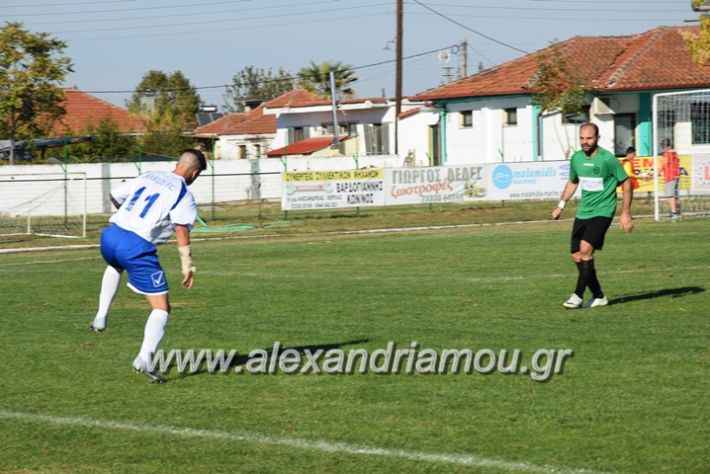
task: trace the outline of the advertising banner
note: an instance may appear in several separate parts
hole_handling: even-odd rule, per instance
[[[710,193],[710,155],[695,155],[693,158],[693,165],[691,175],[691,191],[699,193]]]
[[[379,206],[385,205],[383,171],[380,167],[371,169],[334,171],[290,172],[282,173],[282,210],[309,210],[354,207]]]
[[[570,166],[568,161],[563,162],[538,162],[491,164],[490,181],[488,188],[487,198],[491,200],[544,199],[557,199],[561,194],[565,184],[568,179]]]
[[[464,166],[408,168],[385,169],[385,201],[387,205],[438,203],[482,200],[486,199],[488,178],[486,165],[470,165]]]
[[[637,193],[654,191],[654,157],[638,157],[633,161],[637,176],[639,187],[634,191]],[[680,167],[680,179],[679,186],[681,190],[691,190],[691,174],[693,158],[689,155],[679,155]],[[664,181],[662,175],[659,175],[659,191],[662,192],[664,187]]]
[[[291,172],[283,174],[282,206],[283,210],[298,210],[395,205],[410,205],[455,202],[518,200],[541,199],[558,199],[569,177],[570,161],[541,162],[503,163],[433,167],[378,168],[338,171]],[[710,155],[680,155],[680,189],[703,193],[710,193]],[[635,192],[653,192],[653,157],[639,157],[634,161],[640,186]],[[663,189],[662,177],[659,188]]]

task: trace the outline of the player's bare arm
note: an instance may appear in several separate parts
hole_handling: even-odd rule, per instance
[[[196,269],[193,265],[190,244],[189,229],[187,226],[177,225],[175,227],[175,232],[178,250],[180,254],[183,277],[181,284],[188,289],[192,288],[194,281],[194,274]]]
[[[622,185],[623,198],[622,211],[620,218],[620,224],[623,231],[628,233],[632,232],[634,225],[630,210],[633,198],[633,187],[630,179],[627,179]]]
[[[571,181],[567,181],[566,185],[562,194],[561,199],[556,208],[552,212],[552,219],[557,220],[562,213],[567,202],[573,196],[576,191],[578,184]]]

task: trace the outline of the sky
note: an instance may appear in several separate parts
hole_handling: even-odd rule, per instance
[[[148,70],[159,70],[169,73],[179,70],[190,80],[205,104],[223,106],[225,86],[231,84],[233,76],[247,66],[276,71],[280,68],[294,74],[311,62],[338,61],[354,67],[356,97],[394,97],[395,87],[396,0],[349,0],[1,0],[0,20],[21,22],[30,31],[47,33],[69,44],[64,53],[72,59],[74,72],[67,77],[65,86],[75,87],[122,107]],[[472,74],[481,67],[489,68],[575,36],[614,36],[635,34],[661,26],[689,25],[684,20],[698,19],[687,0],[404,0],[403,41],[403,95],[412,95],[440,85],[463,72],[463,41],[467,42],[467,73]]]

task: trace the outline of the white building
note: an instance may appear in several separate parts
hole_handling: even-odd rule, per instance
[[[265,104],[264,115],[275,115],[277,128],[271,154],[275,156],[311,154],[318,152],[321,157],[329,151],[323,149],[330,147],[330,156],[356,156],[390,155],[409,156],[411,164],[428,165],[431,152],[429,136],[431,125],[438,122],[438,111],[425,107],[424,102],[413,102],[407,99],[402,100],[402,111],[397,127],[398,147],[395,147],[395,103],[393,99],[378,98],[350,99],[338,101],[334,121],[332,103],[327,99],[303,90],[293,90]],[[337,134],[345,138],[341,147],[331,147],[328,140],[313,140],[317,137],[334,136],[334,122],[337,122]]]
[[[419,94],[413,99],[431,101],[441,112],[437,143],[432,144],[439,150],[441,164],[484,163],[567,159],[578,147],[578,125],[590,120],[600,127],[600,145],[621,157],[629,146],[634,146],[639,156],[650,156],[653,151],[652,103],[655,94],[673,91],[691,91],[710,87],[710,66],[701,66],[693,62],[684,36],[698,27],[661,27],[638,35],[606,37],[577,37],[452,83]],[[557,50],[567,68],[587,87],[584,110],[574,116],[564,115],[557,110],[543,111],[534,103],[532,87],[541,59],[554,57]],[[707,153],[710,149],[710,100],[700,98],[689,104],[690,112],[685,120],[668,128],[658,127],[656,143],[665,138],[671,138],[680,153]],[[574,82],[563,76],[562,81]]]
[[[212,151],[216,159],[228,160],[241,159],[253,159],[260,158],[273,148],[272,144],[276,135],[276,121],[274,115],[264,115],[264,106],[260,105],[249,112],[229,114],[198,128],[193,132],[193,136],[203,142],[205,149]]]

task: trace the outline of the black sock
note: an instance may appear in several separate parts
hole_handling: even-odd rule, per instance
[[[604,295],[599,282],[597,278],[594,263],[594,259],[586,261],[581,261],[581,272],[584,276],[584,280],[585,280],[594,298],[603,298]]]
[[[578,271],[578,278],[576,287],[574,293],[582,299],[585,290],[587,286],[587,280],[582,268],[582,261],[576,263]]]

